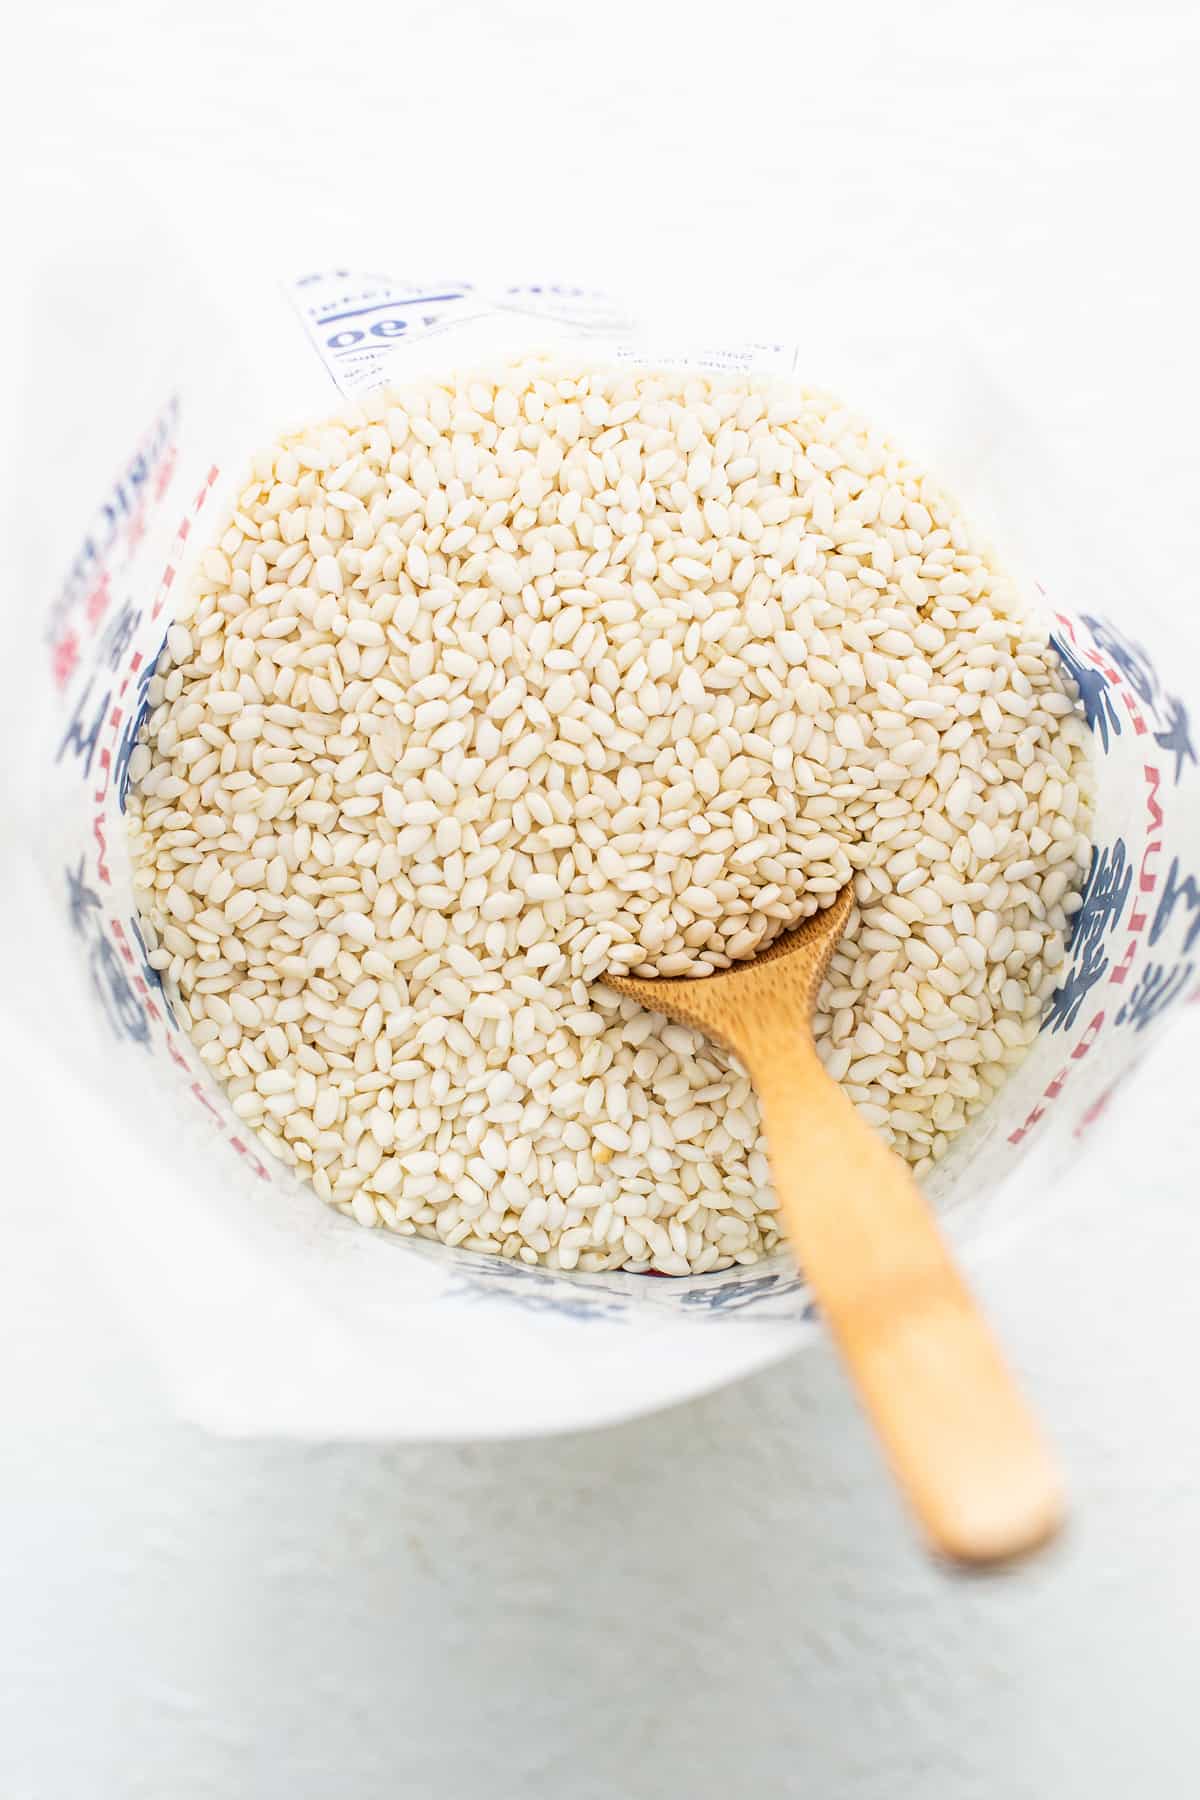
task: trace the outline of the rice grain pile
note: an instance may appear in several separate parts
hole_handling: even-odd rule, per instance
[[[598,986],[605,971],[701,975],[747,956],[854,880],[857,908],[831,968],[814,1027],[826,1067],[920,1175],[1025,1055],[1058,974],[1090,847],[1086,730],[1047,638],[949,500],[887,441],[826,395],[754,381],[530,359],[385,394],[261,452],[219,543],[208,550],[158,664],[128,800],[135,878],[152,955],[204,1059],[266,1148],[310,1177],[320,1197],[365,1224],[563,1268],[702,1272],[758,1259],[779,1237],[755,1099],[743,1070],[723,1051]]]

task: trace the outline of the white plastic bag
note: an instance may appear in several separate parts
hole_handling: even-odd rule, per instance
[[[581,344],[593,355],[792,372],[840,391],[966,491],[988,493],[993,523],[1009,505],[1026,520],[1038,504],[1038,475],[1012,410],[947,346],[808,341],[693,351],[672,343],[644,344],[622,312],[598,295],[527,285],[486,292],[466,282],[409,284],[339,271],[240,296],[236,314],[185,332],[183,344],[129,344],[146,368],[161,350],[164,369],[158,400],[137,443],[122,446],[96,427],[91,499],[79,494],[61,585],[42,605],[41,657],[24,695],[25,751],[38,799],[4,903],[18,903],[21,952],[44,966],[46,1056],[70,1076],[72,1124],[111,1179],[101,1217],[78,1195],[98,1258],[140,1323],[182,1411],[220,1431],[314,1436],[477,1438],[559,1430],[627,1417],[713,1386],[786,1353],[812,1328],[809,1304],[786,1257],[695,1279],[560,1275],[360,1229],[340,1217],[259,1151],[178,1029],[140,946],[121,815],[127,763],[144,707],[144,694],[189,556],[216,532],[251,451],[288,423],[334,410],[343,394],[536,344]],[[1058,649],[1082,689],[1100,778],[1093,869],[1060,988],[1034,1050],[995,1104],[956,1141],[927,1184],[960,1241],[1038,1201],[1057,1165],[1086,1151],[1086,1130],[1159,1022],[1200,991],[1200,698],[1192,667],[1134,597],[1114,617],[1088,577],[1051,601]],[[1016,543],[1027,562],[1040,543],[1036,527]]]

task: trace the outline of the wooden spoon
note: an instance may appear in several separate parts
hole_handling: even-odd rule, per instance
[[[758,1090],[778,1201],[793,1246],[904,1494],[935,1550],[960,1563],[981,1565],[1012,1558],[1044,1543],[1062,1522],[1061,1486],[1040,1435],[907,1167],[868,1126],[816,1056],[810,1020],[822,981],[854,902],[848,885],[831,905],[739,967],[700,979],[604,978],[617,991],[726,1045],[745,1064]]]

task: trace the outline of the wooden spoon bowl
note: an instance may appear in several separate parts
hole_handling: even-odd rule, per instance
[[[747,1067],[759,1095],[776,1194],[792,1245],[900,1485],[934,1549],[957,1562],[980,1566],[1010,1559],[1042,1545],[1057,1529],[1064,1513],[1060,1484],[1039,1433],[907,1167],[862,1119],[817,1058],[810,1021],[828,965],[854,906],[849,885],[831,904],[742,966],[700,979],[604,978],[612,989],[727,1046]]]

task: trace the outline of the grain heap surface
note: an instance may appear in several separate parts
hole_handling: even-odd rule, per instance
[[[536,359],[373,396],[361,408],[283,439],[259,454],[218,543],[205,552],[150,686],[151,713],[131,765],[130,822],[137,886],[152,953],[204,1058],[259,1139],[359,1222],[567,1269],[647,1268],[683,1275],[756,1260],[778,1239],[756,1104],[744,1072],[723,1052],[597,985],[605,970],[700,975],[746,956],[854,880],[857,906],[822,995],[815,1031],[824,1060],[868,1118],[922,1174],[1023,1058],[1057,977],[1090,846],[1086,732],[1049,640],[950,501],[886,439],[824,394],[739,380]]]

